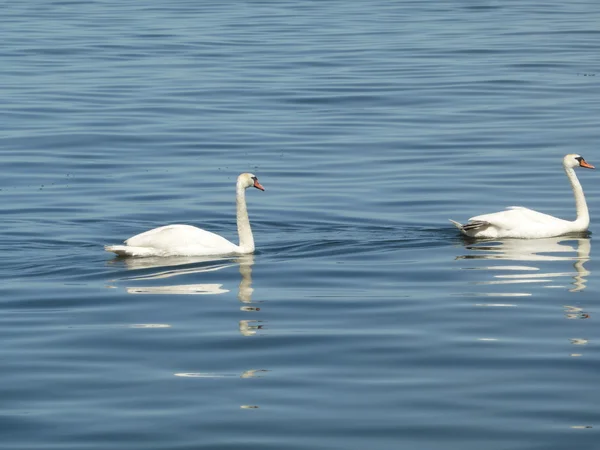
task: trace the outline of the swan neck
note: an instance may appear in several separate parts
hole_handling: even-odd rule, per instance
[[[576,214],[577,216],[575,222],[582,231],[586,230],[590,223],[589,213],[583,190],[574,169],[570,167],[565,167],[565,171],[569,179],[574,195],[576,207]]]
[[[250,225],[246,203],[245,193],[245,189],[238,185],[236,188],[236,195],[237,225],[239,237],[239,247],[243,253],[249,253],[253,252],[255,248],[254,243],[253,236]]]

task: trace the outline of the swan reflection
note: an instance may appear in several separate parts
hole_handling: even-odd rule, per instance
[[[562,288],[566,286],[554,284],[560,278],[568,277],[572,278],[570,292],[583,291],[586,287],[587,278],[591,273],[583,266],[590,259],[591,243],[589,238],[562,237],[526,240],[514,239],[469,243],[464,248],[470,252],[465,255],[459,255],[456,260],[484,260],[501,262],[499,264],[476,267],[465,267],[465,269],[483,270],[495,272],[492,280],[481,281],[474,283],[481,285],[504,285],[511,284],[544,283],[546,288]],[[540,266],[547,262],[561,262],[559,272],[540,272]],[[483,295],[504,296],[526,296],[531,294],[526,292],[506,293],[481,294]],[[567,265],[563,262],[571,262],[572,270],[565,271]],[[510,261],[518,264],[505,264]]]
[[[132,271],[143,272],[130,276],[124,277],[119,280],[126,283],[137,282],[157,282],[161,285],[131,286],[124,287],[127,293],[132,294],[216,295],[228,293],[230,289],[225,289],[222,284],[210,283],[196,284],[168,284],[169,281],[178,280],[194,274],[205,274],[237,266],[241,277],[238,287],[237,297],[242,304],[241,311],[259,311],[260,308],[253,306],[252,296],[254,291],[252,287],[252,267],[254,263],[254,254],[231,257],[203,257],[133,258],[112,260],[112,264],[120,262],[125,264],[126,268]],[[192,378],[225,378],[238,377],[244,379],[264,377],[268,369],[247,369],[237,373],[193,372],[184,372],[174,373],[175,377]],[[255,336],[263,327],[261,320],[239,320],[239,331],[242,336]],[[132,328],[145,328],[170,327],[170,325],[156,324],[133,324]],[[251,405],[242,405],[241,408],[259,408]]]
[[[189,284],[191,285],[168,286],[138,287],[130,287],[126,288],[127,292],[131,294],[178,294],[207,295],[222,294],[230,291],[226,289],[222,289],[222,284]]]
[[[263,377],[266,372],[269,372],[269,370],[263,369],[252,369],[244,371],[240,374],[230,373],[223,373],[201,372],[179,373],[173,374],[174,376],[188,378],[226,378],[230,377],[249,378],[258,378]]]
[[[236,265],[231,259],[224,258],[196,257],[169,257],[165,258],[155,257],[146,258],[117,258],[109,262],[112,264],[123,263],[128,270],[135,271],[142,271],[158,268],[162,270],[145,274],[123,277],[121,281],[139,281],[165,279],[185,275],[215,271]],[[183,284],[181,285],[145,286],[125,287],[126,291],[131,294],[175,294],[210,295],[226,293],[230,291],[222,288],[222,284]],[[196,265],[193,267],[182,267],[182,266]]]
[[[262,329],[263,325],[258,324],[263,321],[253,320],[241,320],[239,323],[239,327],[240,333],[244,336],[252,336],[256,334],[258,330]]]
[[[565,317],[568,319],[586,319],[590,318],[590,315],[581,308],[579,307],[565,305],[564,307],[565,311]]]
[[[242,304],[241,311],[248,312],[255,312],[260,311],[260,307],[255,306],[252,297],[254,290],[252,286],[252,267],[254,263],[254,254],[231,257],[157,257],[116,259],[110,263],[123,262],[128,270],[135,271],[143,271],[143,273],[121,278],[125,282],[139,282],[174,279],[174,278],[217,271],[237,266],[241,276],[238,288],[237,298]],[[228,293],[229,289],[224,288],[222,284],[210,283],[194,284],[169,284],[165,282],[160,285],[128,286],[124,289],[130,294],[160,294],[183,295],[216,295]],[[264,327],[256,320],[240,320],[239,325],[239,331],[244,336],[252,336]]]
[[[233,267],[239,265],[241,279],[238,289],[238,299],[244,303],[252,303],[251,297],[253,292],[251,275],[252,271],[251,267],[254,263],[254,255],[242,255],[234,258],[210,257],[135,258],[129,258],[123,260],[128,270],[143,270],[160,268],[158,271],[129,277],[123,277],[122,281],[143,281],[165,279],[194,274],[211,272]],[[224,288],[222,284],[204,283],[202,284],[169,284],[158,286],[136,286],[126,287],[127,292],[132,294],[216,295],[231,292]],[[180,267],[194,264],[194,267]],[[245,310],[253,310],[251,307]]]

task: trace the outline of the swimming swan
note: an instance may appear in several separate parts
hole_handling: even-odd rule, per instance
[[[467,223],[463,224],[450,220],[464,235],[475,238],[516,238],[529,239],[553,237],[569,233],[587,231],[590,222],[588,209],[582,188],[573,168],[580,167],[594,169],[595,167],[586,162],[579,154],[567,154],[563,160],[563,166],[572,187],[575,199],[577,217],[575,221],[564,220],[523,207],[510,207],[504,211],[472,217]]]
[[[256,176],[250,173],[243,173],[237,178],[236,189],[237,223],[240,244],[237,245],[214,233],[189,225],[169,225],[153,229],[134,236],[126,240],[124,245],[117,245],[105,246],[105,250],[121,256],[202,256],[252,253],[255,249],[254,242],[248,215],[245,197],[245,190],[251,186],[264,191]]]

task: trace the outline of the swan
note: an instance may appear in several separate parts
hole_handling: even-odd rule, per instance
[[[247,210],[245,195],[245,190],[251,186],[264,192],[264,187],[260,184],[257,177],[251,173],[243,173],[237,178],[236,189],[237,223],[240,244],[237,245],[214,233],[189,225],[168,225],[153,229],[134,236],[126,240],[124,245],[113,245],[105,246],[106,251],[115,253],[120,256],[204,256],[234,254],[248,254],[254,251],[255,247]]]
[[[563,160],[563,166],[574,193],[577,217],[575,221],[569,221],[558,218],[523,207],[513,206],[504,211],[472,217],[465,225],[450,219],[453,224],[466,236],[474,238],[514,238],[531,239],[552,237],[575,232],[583,232],[587,230],[590,222],[588,209],[582,187],[575,173],[574,168],[579,167],[594,169],[595,167],[585,161],[583,157],[577,154],[567,154]]]

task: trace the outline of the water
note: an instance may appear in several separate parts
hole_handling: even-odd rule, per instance
[[[560,163],[563,154],[576,151],[598,166],[599,5],[594,2],[340,2],[35,1],[3,4],[0,24],[2,81],[0,193],[3,220],[0,317],[0,431],[4,447],[12,449],[427,449],[597,449],[600,414],[598,410],[598,265],[593,234],[535,241],[463,242],[449,222],[518,204],[570,219],[575,205]],[[247,193],[257,250],[254,256],[218,259],[182,258],[135,260],[113,259],[101,246],[167,223],[192,223],[235,240],[234,181],[243,170],[256,173],[267,190]],[[596,232],[600,223],[600,189],[596,172],[579,170]]]

